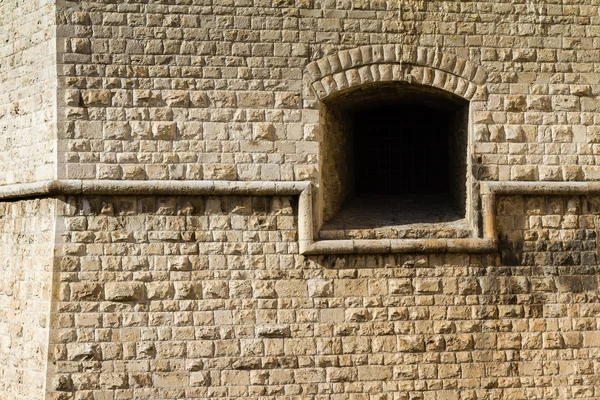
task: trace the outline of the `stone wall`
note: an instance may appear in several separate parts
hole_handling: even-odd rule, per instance
[[[592,153],[598,139],[598,52],[595,45],[600,36],[598,8],[592,0],[563,5],[550,2],[360,1],[299,1],[234,2],[226,0],[209,3],[180,1],[164,4],[134,2],[126,4],[80,1],[71,9],[61,9],[61,52],[60,105],[66,110],[61,131],[65,152],[60,157],[61,177],[116,179],[302,179],[304,170],[317,163],[316,98],[306,84],[305,65],[324,56],[366,45],[396,44],[405,47],[405,54],[418,49],[438,50],[440,55],[458,56],[488,71],[485,100],[473,111],[474,154],[483,166],[480,179],[507,180],[598,180],[600,170]],[[443,67],[444,60],[433,57],[421,61],[429,67]],[[351,58],[352,63],[363,64],[361,59]]]
[[[307,117],[315,124],[318,119],[313,111],[302,111],[302,65],[306,64],[308,48],[299,42],[299,13],[288,8],[255,6],[249,1],[215,3],[178,1],[168,4],[133,2],[126,4],[80,1],[70,9],[61,9],[61,31],[67,33],[61,49],[60,106],[66,110],[60,132],[61,146],[66,150],[59,158],[59,175],[64,178],[135,179],[170,179],[293,180],[303,176],[293,168],[295,164],[309,164],[316,161],[317,147],[315,142],[305,143],[305,136],[314,139],[311,133],[302,129]]]
[[[52,283],[55,218],[55,200],[51,199],[0,202],[0,302],[0,398],[30,400],[44,398],[49,328],[50,307]]]
[[[499,228],[503,241],[501,255],[434,254],[319,256],[304,258],[298,255],[295,201],[286,197],[67,197],[61,217],[65,230],[57,255],[60,285],[53,313],[50,399],[105,398],[165,399],[188,398],[400,399],[598,398],[597,355],[600,349],[597,315],[600,309],[595,240],[598,197],[503,197],[499,199]],[[533,251],[546,257],[517,257],[515,253]]]
[[[296,322],[294,301],[307,302],[307,283],[303,279],[311,270],[303,271],[297,245],[297,212],[293,199],[274,197],[68,197],[63,208],[65,233],[58,249],[57,265],[60,283],[53,313],[50,366],[52,375],[51,398],[71,399],[75,391],[80,398],[130,398],[143,399],[240,397],[257,395],[250,385],[259,384],[266,372],[280,364],[295,369],[296,353],[284,354],[284,348],[303,342],[307,325]]]
[[[475,189],[481,181],[600,181],[599,149],[600,137],[600,11],[596,0],[552,1],[220,0],[120,1],[7,1],[0,6],[0,185],[49,179],[116,180],[84,197],[81,182],[40,184],[0,192],[8,196],[52,194],[58,199],[16,200],[0,204],[0,397],[14,398],[75,400],[124,399],[434,400],[599,398],[598,363],[600,348],[597,230],[600,199],[595,195],[570,196],[561,188],[562,196],[499,196],[496,202],[499,252],[481,253],[492,248],[493,239],[477,237],[478,224],[433,235],[408,228],[392,247],[386,232],[333,232],[337,245],[312,246],[313,252],[403,251],[420,247],[431,253],[306,256],[299,255],[297,197],[245,196],[144,196],[126,181],[155,180],[308,181],[321,185],[339,148],[325,137],[327,124],[340,132],[340,122],[328,117],[323,103],[352,89],[361,97],[363,85],[433,87],[469,100],[469,178]],[[341,184],[328,188],[340,197],[315,202],[315,216],[331,217],[345,191]],[[116,197],[98,193],[129,190],[131,195]],[[481,213],[477,192],[473,194],[473,214]],[[479,254],[445,253],[458,248],[474,250]],[[309,232],[310,214],[305,210],[303,230]],[[432,237],[408,244],[402,239]]]
[[[43,0],[27,1],[7,0],[0,3],[0,84],[0,185],[38,181],[55,177],[56,142],[56,24],[56,9],[54,0]]]

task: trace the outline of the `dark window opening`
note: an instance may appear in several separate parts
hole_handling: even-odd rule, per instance
[[[412,85],[394,83],[368,86],[340,95],[323,103],[321,115],[322,137],[320,150],[321,164],[321,191],[323,208],[321,237],[327,231],[362,229],[391,228],[413,235],[417,224],[420,237],[443,235],[447,237],[465,237],[469,232],[466,216],[467,199],[468,102],[441,90]],[[422,227],[433,222],[435,227]],[[453,232],[444,233],[444,226]]]
[[[420,106],[390,105],[357,112],[354,117],[355,190],[357,196],[369,194],[388,195],[437,194],[447,193],[449,185],[447,170],[448,159],[449,117],[446,112]]]

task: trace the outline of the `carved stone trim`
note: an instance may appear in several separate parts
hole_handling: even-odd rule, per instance
[[[485,84],[488,74],[484,68],[454,54],[441,52],[435,48],[416,47],[397,45],[368,45],[338,52],[309,63],[306,68],[313,89],[318,99],[323,100],[331,96],[362,85],[380,82],[389,82],[398,81],[435,87],[469,100],[485,100],[486,96]]]
[[[483,200],[483,214],[484,228],[483,238],[459,239],[391,239],[369,240],[315,240],[312,186],[310,182],[288,182],[266,181],[252,182],[230,181],[121,181],[99,180],[53,180],[41,182],[12,185],[0,187],[0,200],[4,200],[59,195],[256,195],[299,195],[299,210],[298,221],[300,253],[306,255],[331,254],[401,253],[408,252],[459,252],[464,253],[493,252],[498,248],[495,227],[495,204],[497,195],[580,195],[600,193],[600,182],[481,182],[481,193]]]
[[[0,187],[0,200],[62,195],[268,195],[299,195],[298,229],[300,252],[305,255],[334,254],[427,252],[488,252],[496,250],[495,239],[393,239],[371,240],[324,240],[316,241],[314,231],[313,196],[312,185],[308,182],[282,182],[268,181],[252,182],[230,181],[122,181],[100,180],[53,180],[41,182]]]

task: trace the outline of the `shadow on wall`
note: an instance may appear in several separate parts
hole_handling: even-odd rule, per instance
[[[571,267],[572,272],[587,273],[598,270],[598,237],[597,230],[599,226],[600,198],[588,196],[505,196],[498,199],[497,207],[498,213],[497,217],[500,258],[502,265],[511,266],[541,266],[551,268]]]

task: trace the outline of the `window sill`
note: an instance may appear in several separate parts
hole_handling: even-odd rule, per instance
[[[300,253],[304,255],[362,254],[381,254],[419,252],[454,253],[480,253],[493,252],[497,250],[497,241],[495,237],[473,238],[407,238],[387,237],[370,239],[358,238],[345,238],[346,231],[324,231],[324,235],[315,240],[318,236],[314,232],[312,186],[307,186],[300,195],[299,204],[299,237]],[[349,230],[349,234],[356,233]]]
[[[350,240],[369,239],[465,239],[474,237],[473,230],[464,216],[466,212],[457,210],[448,196],[435,194],[431,195],[369,195],[357,196],[349,199],[339,212],[332,218],[321,226],[318,235],[319,240],[339,240],[346,239]]]
[[[473,237],[473,231],[468,225],[465,219],[461,219],[450,224],[446,223],[434,223],[384,226],[380,227],[370,228],[349,227],[345,229],[336,229],[330,226],[326,226],[322,227],[318,234],[319,240],[376,240],[387,239],[392,240],[433,239],[468,239]]]
[[[497,250],[497,241],[493,239],[474,239],[390,239],[358,240],[326,240],[301,242],[301,252],[305,255],[359,254],[383,254],[416,252],[455,253],[482,253],[493,252]]]

